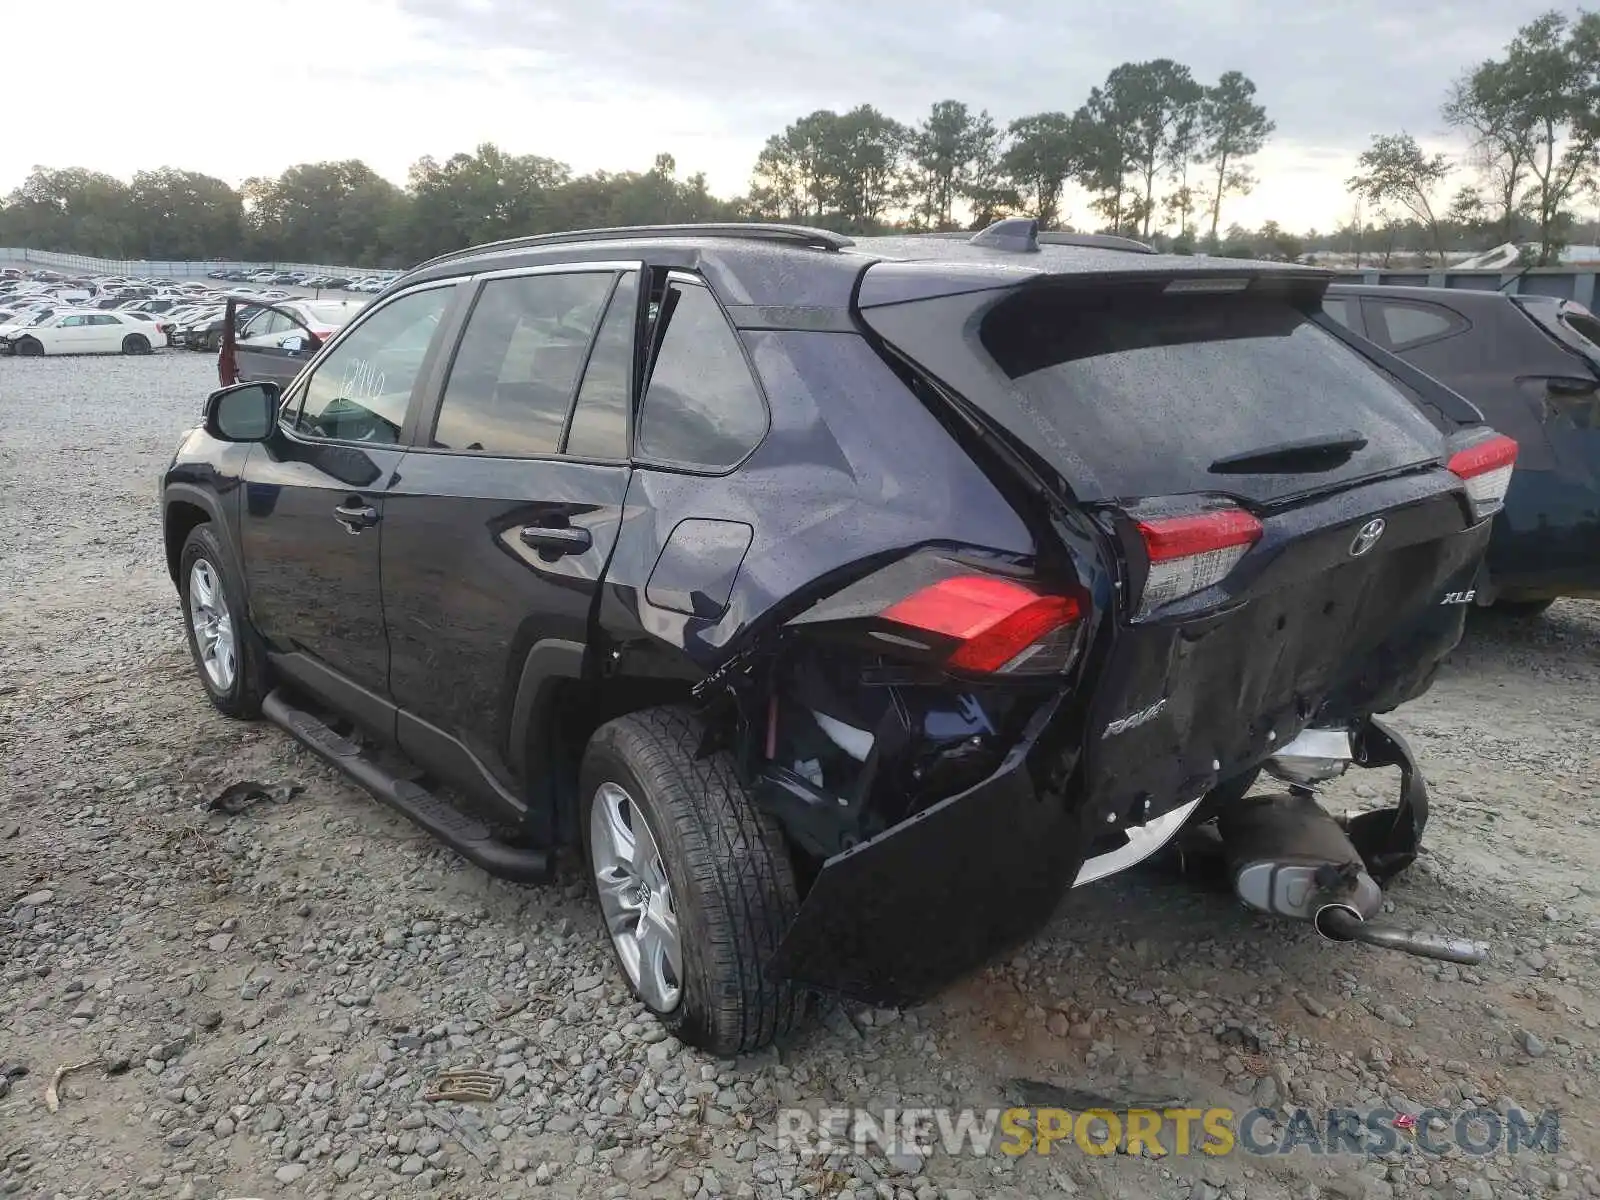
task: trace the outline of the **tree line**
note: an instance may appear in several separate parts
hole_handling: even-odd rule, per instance
[[[236,189],[216,177],[171,167],[136,173],[129,184],[90,169],[37,167],[0,205],[0,244],[115,258],[201,260],[217,258],[403,268],[438,253],[517,235],[588,226],[736,219],[739,206],[712,196],[702,174],[680,179],[671,155],[659,155],[649,171],[574,175],[566,165],[542,156],[508,154],[491,143],[438,161],[428,156],[414,163],[402,188],[357,159],[294,165],[276,178],[250,178]]]
[[[1483,249],[1503,241],[1529,240],[1545,263],[1582,230],[1575,208],[1588,197],[1600,204],[1600,14],[1551,12],[1521,28],[1500,57],[1477,64],[1452,85],[1441,119],[1465,134],[1471,149],[1461,159],[1426,151],[1409,132],[1375,136],[1346,184],[1354,203],[1348,220],[1330,234],[1287,231],[1273,221],[1254,231],[1222,220],[1226,202],[1253,187],[1252,160],[1276,130],[1250,79],[1234,70],[1207,84],[1170,58],[1120,64],[1075,108],[1029,114],[1002,124],[987,111],[954,99],[936,102],[919,120],[906,124],[870,105],[809,113],[766,140],[743,197],[716,198],[701,173],[681,178],[671,154],[659,155],[648,171],[575,173],[547,156],[511,154],[489,142],[441,161],[424,156],[398,186],[358,160],[302,164],[234,187],[212,176],[170,167],[138,172],[129,183],[85,168],[37,168],[0,205],[0,244],[122,258],[187,259],[229,258],[399,267],[448,250],[517,235],[595,226],[724,220],[792,220],[857,233],[979,228],[1004,215],[1026,214],[1055,229],[1076,217],[1086,228],[1140,237],[1164,249],[1292,259],[1323,249],[1384,257],[1405,250]],[[1089,197],[1083,218],[1066,208],[1069,184]],[[1443,200],[1445,186],[1465,170],[1469,179]]]
[[[1470,150],[1462,159],[1425,151],[1409,132],[1375,136],[1346,185],[1353,196],[1372,208],[1379,226],[1408,222],[1442,264],[1454,236],[1494,245],[1527,236],[1538,246],[1533,259],[1540,266],[1554,261],[1579,227],[1574,205],[1585,199],[1600,205],[1600,13],[1580,12],[1574,17],[1552,10],[1519,29],[1500,58],[1485,60],[1463,74],[1451,87],[1440,112],[1445,122],[1466,135]],[[1470,176],[1446,202],[1440,198],[1447,182],[1465,167]],[[1362,224],[1359,212],[1352,221],[1358,235]]]
[[[981,226],[1002,215],[1020,213],[1035,217],[1048,229],[1061,225],[1064,188],[1074,182],[1088,192],[1101,229],[1144,237],[1170,228],[1179,242],[1192,241],[1201,220],[1215,241],[1225,197],[1247,192],[1254,182],[1248,164],[1275,129],[1249,78],[1231,70],[1210,86],[1197,81],[1188,67],[1166,58],[1116,67],[1075,112],[1049,111],[1022,116],[1001,128],[990,114],[954,100],[939,101],[916,125],[906,125],[865,104],[842,114],[823,109],[801,118],[768,140],[758,159],[746,206],[756,215],[855,230],[876,230],[889,226],[936,231]]]

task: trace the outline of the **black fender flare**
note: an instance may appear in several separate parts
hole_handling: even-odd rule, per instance
[[[242,588],[245,580],[243,555],[238,542],[235,524],[226,510],[223,500],[214,492],[191,483],[173,482],[165,487],[161,496],[163,540],[165,546],[168,533],[169,512],[173,503],[184,503],[202,510],[216,530],[219,540],[229,557],[229,564]],[[179,583],[174,562],[169,561],[169,571],[176,587]]]
[[[508,762],[514,774],[522,780],[528,801],[526,832],[535,845],[553,846],[558,835],[557,815],[562,803],[558,773],[548,768],[554,757],[551,745],[554,707],[563,683],[583,678],[587,649],[584,643],[552,637],[534,642],[526,655],[515,692],[508,729]]]

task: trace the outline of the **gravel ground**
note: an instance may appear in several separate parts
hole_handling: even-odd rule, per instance
[[[1600,605],[1566,601],[1537,622],[1478,621],[1431,693],[1397,715],[1433,784],[1431,852],[1390,891],[1395,920],[1491,939],[1495,956],[1481,969],[1459,969],[1362,947],[1323,945],[1307,930],[1249,916],[1224,894],[1154,869],[1081,892],[1025,951],[913,1011],[828,1007],[788,1044],[736,1063],[680,1047],[624,993],[582,885],[521,889],[493,881],[430,842],[267,727],[221,719],[194,680],[160,546],[155,480],[213,377],[211,357],[167,351],[146,359],[0,361],[0,1196],[79,1196],[842,1196],[954,1200],[985,1195],[1173,1197],[1600,1196],[1595,1094],[1600,1088],[1600,832],[1592,802],[1600,711]],[[1085,1091],[1116,1105],[1154,1099],[1196,1105],[1559,1110],[1560,1151],[1431,1157],[1405,1144],[1387,1156],[1096,1157],[1060,1148],[1050,1156],[802,1157],[777,1149],[775,1112],[785,1105],[1003,1105],[1039,1095],[1018,1080]],[[424,1102],[427,1083],[445,1066],[486,1067],[505,1082],[493,1103]],[[226,817],[203,802],[240,779],[302,786],[303,793]],[[1334,789],[1339,807],[1372,801],[1388,781],[1363,772]],[[54,1069],[84,1064],[59,1085],[59,1112],[44,1101]]]

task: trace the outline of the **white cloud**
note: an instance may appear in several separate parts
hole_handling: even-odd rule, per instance
[[[1203,80],[1237,67],[1255,79],[1279,133],[1254,165],[1261,183],[1251,196],[1229,201],[1223,222],[1329,228],[1349,211],[1343,184],[1369,134],[1405,128],[1426,139],[1445,136],[1437,107],[1450,78],[1497,49],[1549,0],[1333,0],[1290,6],[1278,0],[1149,0],[1136,22],[1117,4],[1064,8],[1054,0],[942,3],[919,0],[487,0],[271,0],[133,15],[125,0],[75,0],[70,8],[30,3],[6,12],[8,119],[0,140],[0,187],[14,186],[34,164],[91,166],[126,178],[139,168],[168,165],[206,171],[234,182],[315,159],[360,157],[397,182],[423,153],[441,157],[486,141],[563,160],[577,169],[646,169],[656,152],[670,151],[684,171],[705,170],[721,194],[742,192],[764,137],[811,109],[869,103],[912,122],[936,99],[958,97],[1005,120],[1045,108],[1071,109],[1120,61],[1165,55],[1189,63]]]

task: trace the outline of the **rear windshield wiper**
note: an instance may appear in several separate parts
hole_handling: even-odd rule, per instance
[[[1208,469],[1212,474],[1239,474],[1309,472],[1333,469],[1343,464],[1356,452],[1366,447],[1369,439],[1355,431],[1345,431],[1304,439],[1282,442],[1214,460]]]

